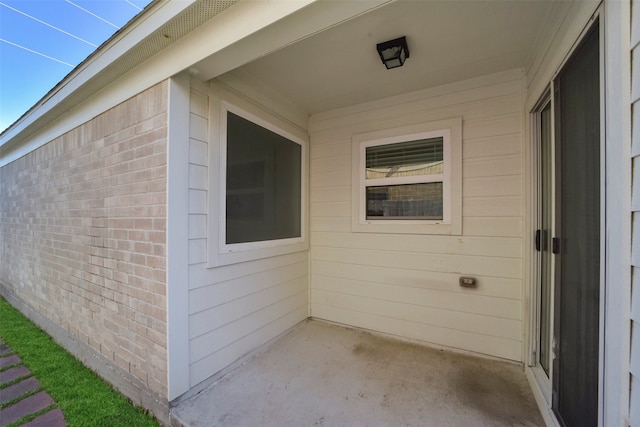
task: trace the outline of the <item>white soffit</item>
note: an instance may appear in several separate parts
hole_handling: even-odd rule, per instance
[[[513,69],[525,68],[540,32],[544,27],[554,2],[545,0],[521,1],[410,1],[398,0],[258,59],[238,69],[236,73],[249,74],[310,114],[321,112],[395,95]],[[386,71],[376,52],[376,43],[403,36],[407,35],[410,57],[402,67]]]
[[[113,77],[109,80],[114,80],[126,72],[134,68],[157,53],[166,48],[201,25],[222,12],[240,0],[199,0],[190,7],[155,31],[138,45],[121,56],[103,71]]]

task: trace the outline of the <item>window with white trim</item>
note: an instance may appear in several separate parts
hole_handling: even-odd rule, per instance
[[[210,225],[209,265],[214,266],[230,264],[306,250],[308,246],[305,229],[306,219],[305,201],[307,141],[303,132],[266,111],[231,94],[226,93],[224,99],[219,99],[214,108],[219,110],[218,120],[212,126],[217,129],[213,147],[212,165],[219,165],[218,171],[213,173]]]
[[[434,137],[394,143],[372,142],[363,144],[365,163],[365,176],[366,220],[385,219],[410,219],[443,220],[443,188],[449,188],[449,175],[444,167],[445,136]]]
[[[281,134],[266,128],[228,110],[226,117],[226,156],[223,160],[226,171],[225,175],[224,222],[224,249],[228,252],[246,247],[249,243],[302,238],[301,224],[301,187],[302,145]]]
[[[353,206],[353,231],[429,234],[461,234],[461,119],[447,120],[353,136],[354,187]]]

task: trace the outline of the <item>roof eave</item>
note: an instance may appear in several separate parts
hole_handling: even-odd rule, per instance
[[[197,0],[182,0],[177,2],[168,0],[155,0],[100,46],[82,62],[77,66],[22,116],[0,134],[0,155],[10,149],[12,144],[28,137],[49,122],[48,118],[54,118],[64,113],[65,101],[72,99],[74,94],[81,88],[88,86],[98,88],[105,83],[106,77],[104,71],[119,60],[124,54],[133,50],[160,28],[193,4]]]

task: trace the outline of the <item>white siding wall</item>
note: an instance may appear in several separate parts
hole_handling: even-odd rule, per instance
[[[522,361],[523,283],[522,277],[523,135],[523,81],[521,72],[516,70],[313,116],[310,122],[311,150],[311,316],[353,325],[439,346],[445,346],[518,361]],[[462,116],[463,120],[463,227],[461,236],[351,233],[351,139],[353,134]],[[478,279],[478,289],[462,289],[458,283],[459,276],[472,276]]]
[[[630,425],[634,427],[640,426],[640,68],[638,64],[640,57],[640,2],[633,0],[632,5],[631,59],[632,67],[632,136],[633,188],[632,207],[633,223],[632,256],[632,267],[631,336],[631,349],[630,372],[631,376],[630,413]]]
[[[209,178],[208,152],[209,130],[209,86],[198,81],[192,80],[190,109],[189,194],[189,348],[190,382],[192,387],[246,354],[285,331],[308,316],[308,251],[214,268],[207,268],[207,221]]]

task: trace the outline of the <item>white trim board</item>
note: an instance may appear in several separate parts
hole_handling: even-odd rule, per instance
[[[630,385],[629,364],[631,328],[630,319],[631,283],[631,110],[631,71],[630,40],[631,36],[630,21],[631,9],[630,2],[606,1],[601,16],[603,71],[603,154],[605,165],[604,175],[605,195],[605,216],[604,293],[602,334],[603,338],[602,371],[602,426],[629,425],[629,393]]]
[[[167,351],[168,401],[172,400],[189,390],[189,351],[187,330],[189,321],[188,292],[188,219],[189,193],[184,188],[188,188],[189,136],[184,130],[189,128],[190,102],[190,78],[187,73],[170,79],[168,90],[167,187],[167,284]]]

